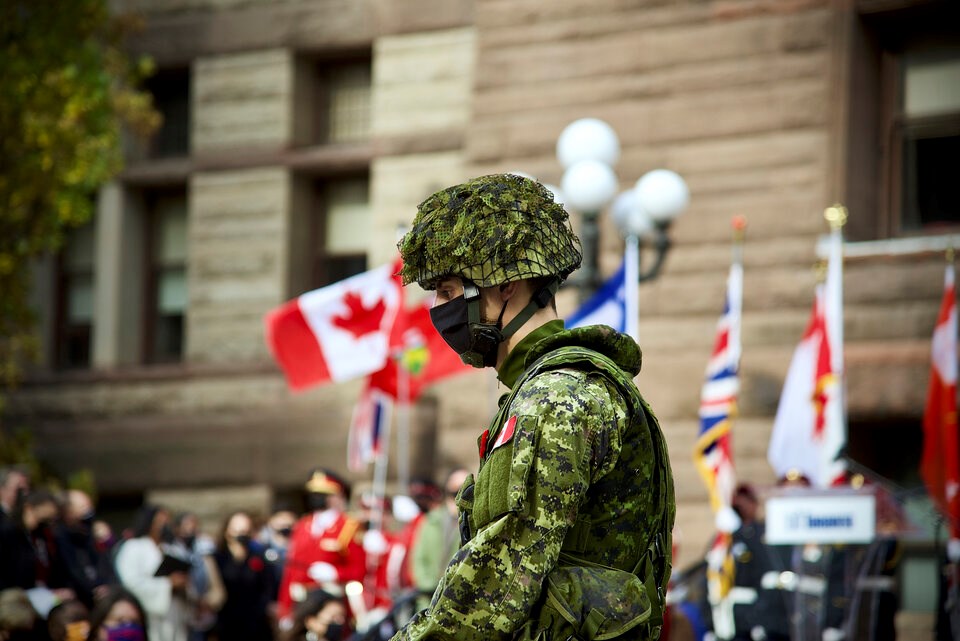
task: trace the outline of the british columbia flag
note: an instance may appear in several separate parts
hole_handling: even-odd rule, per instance
[[[706,369],[705,380],[701,393],[699,436],[696,445],[695,456],[700,473],[709,490],[712,506],[715,512],[725,507],[730,507],[735,481],[732,459],[730,432],[739,390],[739,367],[741,351],[742,266],[736,261],[731,267],[727,282],[727,291],[724,312],[718,322],[714,348]]]
[[[719,638],[732,638],[734,631],[732,588],[734,584],[734,561],[731,553],[732,533],[738,519],[731,518],[735,478],[731,447],[731,421],[736,412],[736,403],[739,390],[739,367],[741,352],[742,266],[738,252],[729,272],[724,312],[718,322],[714,347],[706,369],[699,413],[701,422],[699,436],[695,446],[695,458],[698,469],[709,491],[712,507],[716,517],[717,531],[706,556],[708,600],[711,604],[715,631]]]

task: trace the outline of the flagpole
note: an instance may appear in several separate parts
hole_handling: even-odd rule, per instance
[[[373,490],[375,504],[373,510],[372,529],[380,531],[382,524],[382,504],[381,499],[385,496],[385,492],[391,435],[392,416],[387,416],[382,421],[383,433],[379,436],[380,449],[375,460]],[[385,401],[385,408],[392,408],[392,401]]]
[[[847,439],[847,403],[844,350],[843,262],[843,230],[848,218],[847,208],[838,203],[825,209],[824,216],[831,230],[829,248],[830,246],[825,293],[830,299],[827,305],[835,305],[836,313],[827,315],[826,321],[831,344],[831,368],[838,381],[838,390],[841,415],[841,448],[845,446]],[[847,469],[844,463],[843,470]]]
[[[407,494],[410,476],[409,451],[410,419],[410,385],[409,372],[402,360],[402,351],[397,356],[398,388],[397,441],[397,467],[398,493]]]
[[[635,342],[639,342],[639,237],[635,234],[627,234],[626,239],[624,261],[625,259],[625,325],[626,333],[633,338]]]

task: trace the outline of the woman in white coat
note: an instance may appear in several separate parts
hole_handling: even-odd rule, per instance
[[[138,598],[147,614],[147,625],[151,641],[188,641],[188,623],[191,615],[190,600],[188,593],[189,579],[187,572],[173,572],[165,576],[155,576],[165,554],[160,544],[170,539],[169,514],[165,509],[154,506],[143,506],[134,529],[134,537],[121,544],[115,560],[117,575],[123,585]]]

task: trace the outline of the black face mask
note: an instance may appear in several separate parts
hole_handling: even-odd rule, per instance
[[[292,533],[292,528],[290,527],[285,527],[278,530],[277,529],[277,534],[278,534],[286,538],[290,537]]]
[[[432,323],[446,343],[459,355],[464,363],[476,368],[491,367],[495,365],[499,345],[505,338],[499,327],[506,307],[505,302],[495,324],[480,322],[479,317],[480,294],[478,288],[471,283],[464,282],[465,294],[441,305],[431,308],[430,313]],[[471,322],[471,305],[476,306],[474,313],[476,320]]]
[[[315,512],[326,510],[328,506],[328,495],[324,494],[310,493],[307,497],[307,504],[310,510]]]
[[[172,543],[175,541],[175,537],[174,533],[172,529],[168,524],[162,527],[160,534],[160,541],[166,543]]]
[[[236,542],[244,547],[248,547],[252,541],[252,537],[248,534],[240,535],[235,537]]]
[[[332,641],[340,641],[343,637],[344,625],[339,623],[329,623],[327,629],[324,635],[325,639]]]
[[[462,354],[470,349],[471,337],[468,320],[468,312],[466,299],[463,295],[448,302],[430,309],[431,322],[449,347],[457,353]]]

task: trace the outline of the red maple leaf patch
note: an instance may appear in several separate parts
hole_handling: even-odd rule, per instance
[[[333,316],[331,320],[332,324],[354,335],[357,340],[365,335],[379,330],[384,315],[386,311],[386,306],[383,298],[379,299],[375,305],[369,308],[365,307],[361,297],[356,293],[351,291],[345,295],[344,302],[347,308],[346,313]]]

